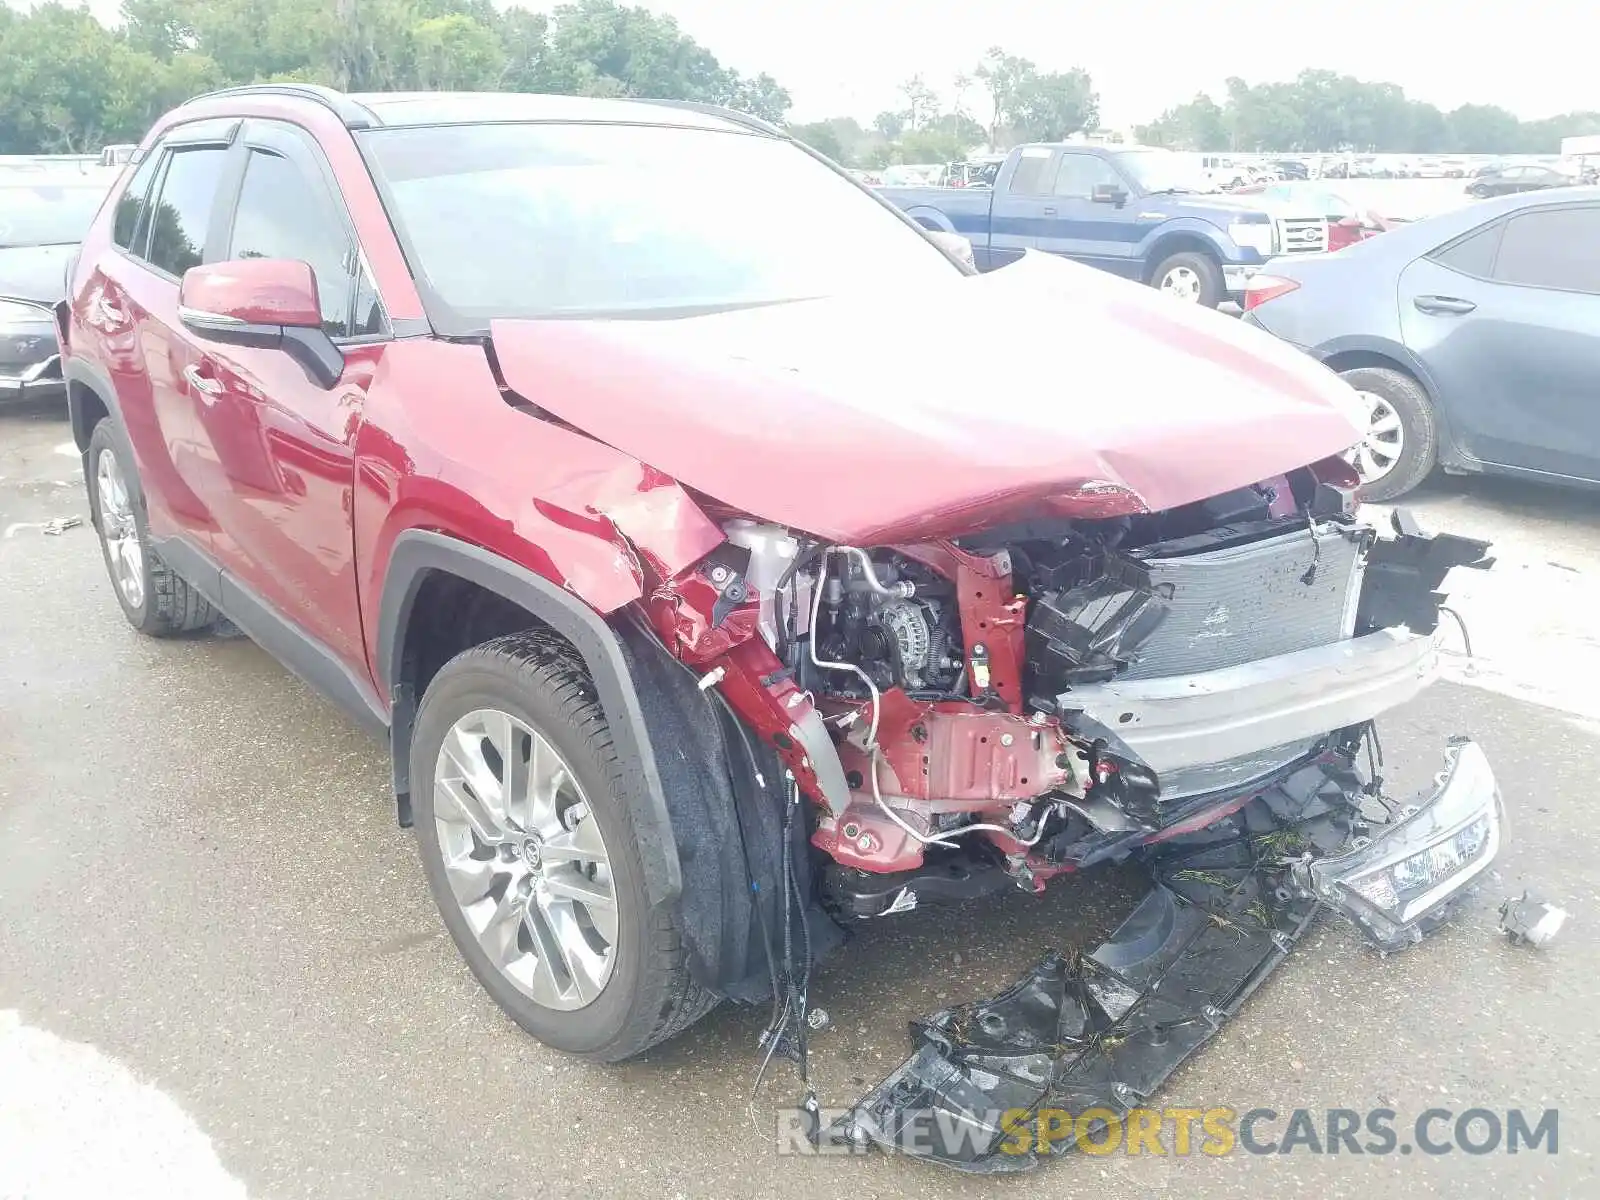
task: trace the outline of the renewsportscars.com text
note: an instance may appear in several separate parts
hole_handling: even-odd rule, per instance
[[[1135,1108],[1122,1115],[1101,1107],[1075,1113],[1053,1108],[996,1111],[964,1120],[942,1109],[911,1112],[898,1132],[888,1136],[856,1139],[825,1135],[816,1145],[807,1135],[817,1117],[798,1108],[779,1110],[776,1117],[779,1154],[834,1155],[866,1152],[871,1141],[886,1143],[904,1154],[969,1158],[989,1144],[993,1128],[1004,1132],[995,1153],[1003,1155],[1058,1152],[1072,1146],[1091,1155],[1222,1156],[1243,1152],[1253,1154],[1407,1155],[1559,1153],[1559,1110],[1427,1109],[1409,1118],[1389,1108],[1294,1110],[1172,1107],[1163,1109]],[[821,1110],[821,1129],[837,1128],[849,1109]]]

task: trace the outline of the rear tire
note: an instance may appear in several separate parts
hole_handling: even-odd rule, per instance
[[[605,1063],[626,1060],[677,1034],[715,1007],[720,998],[692,980],[677,920],[670,906],[651,906],[645,892],[637,831],[625,795],[626,767],[618,756],[594,688],[571,648],[547,632],[527,631],[495,639],[457,655],[431,680],[418,713],[410,760],[419,849],[426,877],[447,929],[480,984],[521,1028],[556,1049]],[[505,730],[510,751],[504,755],[480,728]],[[489,766],[486,774],[472,757],[475,746]],[[468,816],[460,798],[463,787],[475,815]],[[463,754],[477,769],[462,773]],[[566,900],[580,891],[594,899]]]
[[[160,638],[203,630],[215,623],[221,614],[160,558],[149,540],[145,500],[130,449],[118,426],[107,416],[93,429],[86,457],[86,476],[92,517],[116,597],[129,623],[141,633]]]
[[[1398,418],[1400,438],[1397,454],[1385,460],[1380,452],[1381,445],[1372,434],[1363,444],[1369,452],[1357,449],[1354,462],[1362,476],[1362,498],[1379,503],[1401,497],[1423,482],[1434,471],[1438,454],[1438,425],[1432,403],[1421,385],[1413,377],[1393,368],[1361,367],[1341,372],[1341,377],[1370,403],[1374,417],[1386,410]],[[1364,466],[1363,459],[1387,468],[1369,479],[1370,466]]]
[[[1150,286],[1177,299],[1215,309],[1225,297],[1224,280],[1220,265],[1206,254],[1192,251],[1186,251],[1170,255],[1159,263],[1151,274]]]

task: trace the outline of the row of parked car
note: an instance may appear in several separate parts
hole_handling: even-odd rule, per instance
[[[1408,491],[1435,469],[1531,472],[1556,478],[1600,478],[1600,333],[1600,220],[1593,196],[1547,168],[1518,163],[1472,180],[1473,194],[1511,198],[1412,221],[1376,213],[1324,181],[1256,182],[1224,196],[1211,192],[1189,156],[1142,148],[1064,143],[1020,147],[981,162],[988,187],[964,189],[931,185],[876,189],[978,270],[994,270],[1033,250],[1060,255],[1157,287],[1175,298],[1212,307],[1232,299],[1248,321],[1300,346],[1351,379],[1369,414],[1369,430],[1355,457],[1371,498],[1388,499]],[[50,400],[63,394],[53,310],[64,294],[63,273],[116,172],[73,163],[0,165],[0,400]],[[1381,248],[1364,245],[1385,232]]]
[[[1353,455],[1369,499],[1388,500],[1406,493],[1436,470],[1515,473],[1558,481],[1600,481],[1600,192],[1557,175],[1553,188],[1536,167],[1515,167],[1474,180],[1474,193],[1491,198],[1416,220],[1396,220],[1351,203],[1325,182],[1256,184],[1225,195],[1208,191],[1186,157],[1161,150],[1067,143],[1016,147],[999,164],[991,188],[881,188],[879,193],[928,230],[966,237],[979,270],[1002,268],[1033,250],[1059,255],[1156,287],[1175,298],[1210,307],[1234,299],[1246,322],[1289,341],[1345,377],[1360,398],[1365,435]]]

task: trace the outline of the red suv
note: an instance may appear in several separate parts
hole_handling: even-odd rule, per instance
[[[1281,859],[1260,911],[1309,897],[1346,913],[1381,945],[1404,945],[1495,852],[1495,781],[1475,746],[1453,745],[1442,781],[1407,820],[1375,824],[1359,756],[1376,716],[1429,682],[1443,573],[1485,547],[1400,527],[1384,538],[1358,518],[1345,450],[1359,436],[1344,383],[1275,339],[1085,268],[1039,256],[981,277],[844,173],[769,126],[726,111],[661,103],[520,95],[344,95],[308,87],[263,85],[199,98],[160,120],[86,238],[62,314],[64,375],[105,559],[127,620],[148,635],[184,634],[225,617],[390,742],[399,820],[415,823],[423,866],[450,932],[486,990],[526,1029],[560,1049],[615,1061],[679,1031],[722,998],[780,998],[783,1022],[804,1015],[809,971],[852,921],[1008,886],[1038,892],[1052,876],[1187,839],[1333,813],[1340,836]]]

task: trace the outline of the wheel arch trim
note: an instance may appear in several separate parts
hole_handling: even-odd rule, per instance
[[[625,765],[626,795],[636,828],[647,896],[653,905],[675,899],[682,892],[682,875],[671,819],[643,708],[618,638],[602,616],[560,586],[530,570],[471,543],[435,531],[412,529],[398,535],[391,551],[380,598],[374,661],[379,683],[391,700],[390,741],[396,800],[402,824],[410,824],[410,751],[417,698],[404,678],[403,652],[414,607],[424,581],[435,572],[454,576],[504,597],[567,640],[583,659],[607,719],[614,744]]]
[[[74,441],[81,453],[86,453],[93,426],[88,424],[82,399],[82,390],[86,390],[96,397],[112,419],[127,433],[115,389],[108,375],[96,365],[77,356],[68,356],[62,360],[62,373],[67,386],[67,403],[70,426]]]

